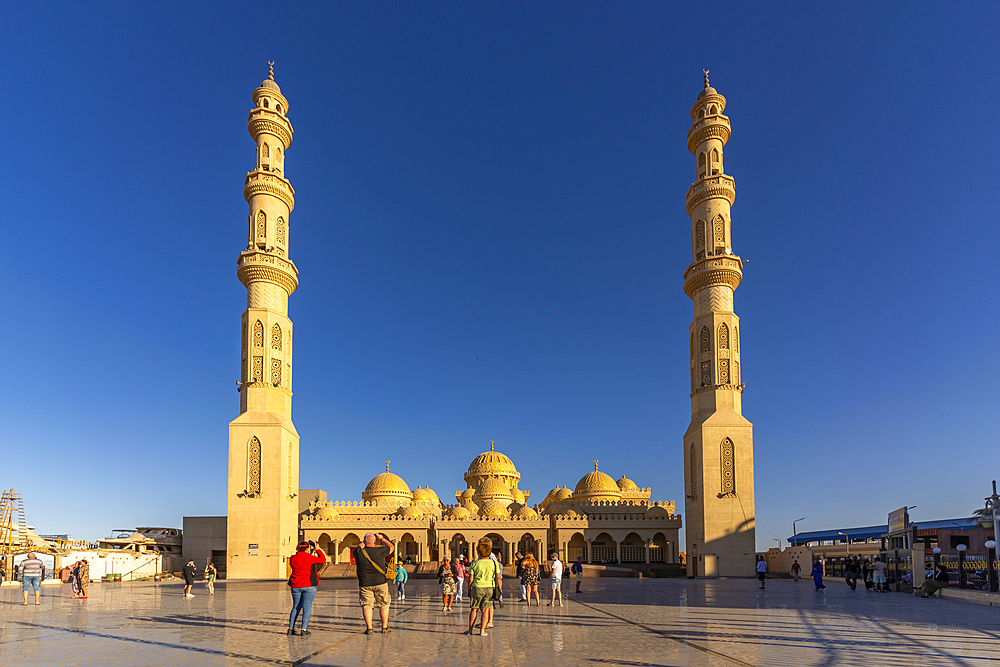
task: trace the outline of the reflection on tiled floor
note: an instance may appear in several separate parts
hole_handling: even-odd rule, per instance
[[[41,605],[22,606],[19,588],[0,588],[0,665],[388,665],[441,664],[638,666],[789,665],[793,666],[1000,666],[1000,609],[953,600],[921,599],[907,595],[852,592],[845,586],[832,583],[825,593],[814,593],[810,582],[771,581],[765,594],[753,580],[679,580],[587,579],[581,595],[569,595],[563,607],[533,607],[510,601],[496,615],[496,626],[487,638],[460,635],[467,625],[468,604],[456,605],[453,614],[442,613],[435,580],[410,580],[405,601],[393,604],[392,634],[363,636],[355,582],[343,580],[324,581],[316,598],[310,637],[290,637],[285,634],[291,597],[284,582],[220,583],[213,598],[199,584],[192,599],[181,596],[181,585],[165,583],[93,584],[89,600],[73,600],[67,586],[45,586]]]

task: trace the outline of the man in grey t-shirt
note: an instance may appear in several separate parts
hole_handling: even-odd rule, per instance
[[[19,572],[22,583],[23,605],[28,605],[28,591],[33,589],[36,605],[40,605],[40,585],[44,572],[44,564],[33,552],[29,552],[26,559],[19,566]]]

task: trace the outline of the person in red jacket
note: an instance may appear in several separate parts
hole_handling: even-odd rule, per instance
[[[292,572],[289,582],[291,589],[293,605],[290,613],[288,635],[309,635],[308,626],[310,620],[312,604],[317,590],[318,582],[316,570],[312,565],[326,563],[326,555],[311,542],[299,542],[296,548],[296,552],[289,560]],[[298,613],[302,612],[301,631],[297,633],[294,627]]]

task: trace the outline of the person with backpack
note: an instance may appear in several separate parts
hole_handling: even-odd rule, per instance
[[[395,575],[390,577],[384,566],[387,558],[394,553],[394,546],[383,534],[367,533],[364,537],[364,542],[353,550],[359,587],[359,601],[363,611],[363,616],[366,627],[365,634],[369,635],[375,633],[372,627],[373,607],[378,606],[381,623],[381,632],[385,634],[390,632],[388,625],[389,611],[391,600],[388,590],[388,581],[395,579]],[[376,546],[376,541],[381,541],[383,546]]]
[[[576,560],[571,567],[571,572],[575,574],[576,578],[576,584],[575,593],[581,593],[580,589],[583,578],[583,569],[582,556],[578,556]]]

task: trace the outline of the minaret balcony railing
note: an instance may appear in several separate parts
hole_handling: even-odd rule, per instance
[[[705,118],[698,121],[691,127],[688,133],[688,150],[692,153],[696,153],[698,145],[704,141],[711,138],[718,138],[723,144],[727,143],[731,135],[731,128],[728,117],[720,115]]]
[[[270,253],[256,250],[242,252],[238,259],[237,277],[247,287],[254,282],[267,282],[279,285],[290,295],[294,292],[298,284],[297,276],[298,271],[294,263]]]
[[[293,137],[293,128],[286,117],[273,110],[258,107],[250,111],[248,118],[248,131],[255,142],[261,133],[268,133],[278,137],[283,143],[286,150],[291,145]]]
[[[732,207],[735,200],[735,182],[733,178],[724,174],[718,174],[703,178],[691,185],[686,195],[687,207],[686,205],[687,214],[691,215],[695,207],[707,199],[716,198],[725,198]]]
[[[736,255],[716,255],[697,261],[690,265],[684,274],[684,291],[691,299],[699,291],[708,287],[725,285],[734,290],[738,287],[742,279],[742,260]]]
[[[249,204],[253,196],[260,194],[267,194],[277,197],[283,201],[291,212],[294,207],[294,190],[289,181],[274,173],[258,169],[247,173],[244,190],[244,198]]]

